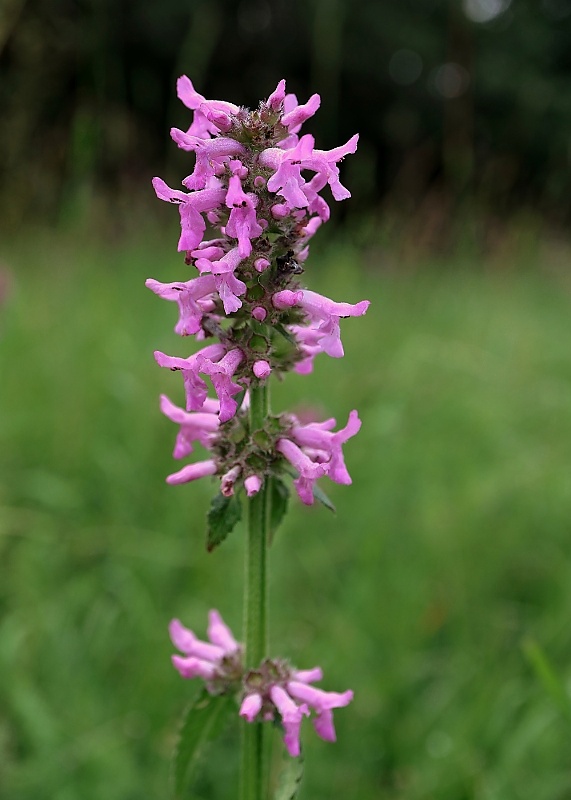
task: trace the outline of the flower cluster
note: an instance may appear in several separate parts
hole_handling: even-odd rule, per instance
[[[336,737],[333,719],[333,709],[348,705],[354,697],[351,689],[341,693],[325,691],[310,685],[323,678],[321,667],[317,667],[307,670],[296,670],[283,660],[264,660],[258,669],[244,671],[241,659],[242,649],[216,610],[209,612],[208,638],[210,642],[201,641],[177,620],[171,621],[170,632],[172,642],[185,656],[172,656],[173,664],[183,678],[202,677],[210,694],[229,692],[239,693],[241,701],[239,715],[250,723],[257,721],[273,721],[278,715],[284,730],[284,742],[290,755],[295,757],[300,755],[300,730],[303,717],[315,713],[312,722],[317,734],[326,741],[335,741]]]
[[[340,447],[361,426],[356,413],[352,411],[346,428],[334,433],[334,420],[302,426],[293,416],[269,419],[263,431],[249,431],[245,413],[249,388],[265,382],[270,374],[294,370],[305,375],[312,370],[314,357],[322,352],[336,358],[344,356],[339,327],[341,318],[364,315],[370,302],[338,303],[300,285],[310,239],[331,213],[321,191],[328,186],[335,201],[351,196],[340,181],[338,163],[357,148],[357,134],[344,145],[327,151],[317,149],[312,135],[300,135],[301,125],[319,109],[320,97],[315,93],[304,105],[286,91],[284,80],[254,112],[225,101],[208,100],[198,93],[185,75],[177,81],[178,97],[194,114],[188,131],[173,128],[170,134],[179,147],[196,155],[193,172],[181,182],[187,191],[171,189],[160,177],[152,180],[158,198],[179,205],[181,232],[178,248],[198,274],[186,281],[163,283],[150,278],[145,284],[157,295],[178,304],[176,334],[196,337],[202,348],[187,358],[155,352],[158,365],[183,373],[187,409],[180,409],[163,396],[161,410],[180,427],[174,454],[177,459],[189,455],[196,440],[210,451],[210,459],[187,465],[166,479],[171,483],[181,483],[207,475],[219,475],[224,495],[232,494],[238,480],[249,496],[257,492],[267,476],[288,469],[287,461],[296,469],[295,485],[302,502],[312,503],[314,481],[325,474],[338,483],[350,483]],[[208,398],[208,381],[213,387],[217,399]]]
[[[297,475],[293,482],[299,497],[308,506],[314,503],[313,487],[317,479],[324,476],[339,484],[351,484],[351,479],[344,462],[342,445],[359,431],[361,422],[356,411],[351,411],[346,426],[334,432],[336,420],[332,418],[320,423],[314,422],[303,424],[292,414],[285,414],[278,417],[269,416],[263,429],[253,437],[248,435],[246,417],[237,417],[225,427],[225,436],[220,435],[221,405],[217,400],[207,398],[200,412],[188,412],[172,403],[168,397],[161,395],[161,409],[166,416],[180,426],[173,453],[174,458],[183,458],[192,452],[194,442],[198,442],[211,452],[211,458],[189,464],[166,478],[169,484],[185,483],[210,475],[221,474],[221,493],[227,497],[233,496],[237,484],[244,486],[247,496],[251,497],[260,490],[265,476],[269,474],[280,475],[291,464]],[[247,396],[243,404],[248,408]]]

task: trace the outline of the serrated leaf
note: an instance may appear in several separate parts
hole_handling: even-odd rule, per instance
[[[184,715],[179,738],[173,757],[173,796],[177,799],[184,797],[188,786],[195,771],[202,751],[206,745],[222,733],[226,723],[235,710],[234,698],[230,695],[210,695],[204,688],[195,699]]]
[[[313,496],[321,503],[327,508],[334,513],[336,513],[336,509],[334,505],[330,499],[322,489],[316,484],[314,484],[313,489]]]
[[[294,800],[298,795],[303,775],[304,767],[303,756],[296,758],[288,758],[281,773],[278,786],[274,795],[274,800]]]
[[[241,502],[237,496],[226,497],[219,493],[213,499],[207,517],[208,526],[207,535],[207,550],[210,552],[223,542],[227,537],[241,517],[242,511]]]
[[[290,492],[286,484],[280,479],[273,476],[270,480],[270,531],[269,542],[271,544],[278,528],[287,510],[287,506]]]

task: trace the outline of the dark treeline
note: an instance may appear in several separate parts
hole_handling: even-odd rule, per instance
[[[190,171],[187,154],[183,160],[167,135],[170,125],[187,126],[190,114],[176,101],[175,77],[186,72],[204,95],[251,105],[267,95],[282,76],[303,101],[315,90],[322,94],[322,108],[308,127],[327,148],[360,131],[359,158],[347,160],[343,170],[360,210],[386,202],[407,211],[436,191],[455,199],[474,198],[498,214],[523,204],[564,223],[570,212],[571,96],[571,0],[186,0],[2,0],[0,7],[0,206],[4,221],[26,218],[53,219],[82,192],[120,194],[144,191],[140,182],[159,172],[174,181]]]

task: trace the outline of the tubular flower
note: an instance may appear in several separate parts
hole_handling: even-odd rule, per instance
[[[250,723],[258,720],[271,721],[278,715],[284,730],[284,743],[290,755],[294,757],[300,756],[300,730],[303,718],[314,712],[313,725],[318,735],[324,740],[335,741],[336,735],[333,720],[333,709],[347,706],[353,700],[353,693],[350,689],[342,693],[324,691],[310,685],[314,682],[322,680],[322,670],[318,667],[308,670],[299,671],[294,669],[285,661],[268,659],[261,664],[259,669],[247,672],[243,680],[244,691],[239,714]]]
[[[351,195],[339,180],[339,163],[357,149],[358,135],[352,136],[345,144],[327,151],[318,149],[313,136],[300,130],[319,108],[320,98],[316,93],[303,103],[287,91],[284,79],[254,112],[223,100],[209,100],[199,93],[186,75],[177,80],[177,96],[193,114],[188,129],[172,128],[171,135],[176,144],[195,158],[191,174],[182,180],[183,189],[173,189],[157,176],[152,184],[159,199],[179,206],[181,230],[178,246],[194,275],[183,281],[162,282],[150,277],[145,285],[160,297],[178,304],[177,335],[196,337],[203,347],[186,358],[155,352],[158,365],[182,373],[187,411],[179,409],[166,398],[161,399],[162,412],[180,426],[174,453],[176,459],[188,456],[195,441],[207,449],[209,458],[184,466],[166,479],[173,485],[213,474],[221,479],[220,491],[227,499],[243,488],[249,497],[257,493],[271,475],[278,477],[295,471],[294,487],[303,503],[313,504],[316,480],[325,476],[340,484],[350,483],[341,447],[361,426],[356,412],[352,412],[347,426],[336,433],[325,423],[303,426],[292,416],[268,417],[262,431],[251,431],[245,405],[249,389],[293,369],[302,375],[312,371],[315,356],[323,352],[337,359],[344,355],[340,331],[341,319],[365,315],[370,301],[337,302],[306,288],[300,281],[312,238],[331,214],[323,192],[340,201]],[[212,387],[218,400],[207,399]]]
[[[218,384],[220,401],[206,398],[200,412],[188,412],[176,406],[165,395],[161,396],[161,409],[166,416],[180,426],[173,454],[175,458],[183,458],[193,452],[193,443],[198,442],[210,452],[210,458],[186,466],[166,478],[169,484],[184,483],[215,474],[221,478],[221,493],[228,497],[234,494],[235,488],[243,485],[248,498],[257,493],[268,476],[273,475],[280,477],[295,469],[294,486],[301,501],[307,505],[313,504],[316,480],[326,476],[336,483],[348,485],[352,482],[344,461],[343,445],[360,430],[361,422],[356,411],[351,411],[346,426],[335,432],[335,419],[303,424],[293,415],[270,416],[264,429],[258,432],[259,442],[247,440],[245,429],[248,421],[240,416],[223,424],[229,411],[224,412],[221,406],[236,403],[229,394],[236,389],[228,373],[234,368],[240,356],[230,353],[217,362],[205,359],[199,367],[205,374],[212,374],[212,380],[227,383],[227,389]],[[176,364],[189,361],[165,357],[167,365]],[[260,362],[255,362],[254,371],[261,372],[262,381],[266,369],[256,370]],[[230,447],[228,443],[237,440],[240,444]]]
[[[214,694],[227,690],[229,686],[240,680],[242,672],[242,649],[216,610],[210,610],[209,615],[208,636],[209,642],[201,641],[177,619],[172,620],[169,627],[170,638],[174,645],[183,655],[172,655],[172,664],[183,678],[202,678],[206,683],[208,691]]]
[[[337,432],[331,431],[336,423],[335,419],[330,419],[322,423],[311,423],[302,425],[295,417],[291,417],[293,423],[288,433],[288,438],[282,438],[277,443],[277,449],[290,463],[298,474],[294,482],[297,493],[303,503],[310,505],[314,503],[314,485],[317,479],[325,475],[338,484],[351,484],[351,479],[345,465],[342,449],[342,445],[360,430],[361,423],[356,410],[352,410],[346,426]]]
[[[316,733],[325,741],[335,741],[336,737],[333,721],[333,709],[345,707],[354,699],[351,689],[341,693],[324,691],[311,685],[323,679],[321,667],[298,671],[283,659],[265,659],[257,669],[245,670],[242,663],[242,648],[215,609],[209,613],[208,642],[199,639],[177,619],[173,620],[169,627],[171,641],[183,655],[172,655],[172,664],[184,679],[202,678],[209,693],[236,692],[240,698],[239,715],[248,722],[263,721],[271,722],[278,717],[284,731],[284,743],[290,755],[296,758],[300,753],[300,730],[303,718],[313,715],[312,721]]]

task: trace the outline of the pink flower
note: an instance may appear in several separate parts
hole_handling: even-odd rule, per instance
[[[189,455],[193,449],[192,445],[196,440],[205,447],[209,447],[212,442],[213,436],[218,430],[220,422],[217,413],[199,412],[187,412],[172,403],[166,395],[161,395],[160,402],[161,411],[174,422],[181,426],[177,437],[173,457],[179,459]]]
[[[206,347],[186,359],[169,356],[159,351],[155,351],[155,359],[160,366],[182,371],[187,401],[187,411],[196,411],[202,409],[207,396],[207,387],[200,374],[208,375],[211,379],[220,403],[219,422],[225,422],[233,416],[237,409],[237,403],[232,398],[242,390],[241,386],[230,379],[244,358],[243,352],[236,348],[227,352],[222,344],[214,344]]]
[[[216,474],[217,470],[217,466],[214,460],[210,459],[187,465],[180,470],[166,477],[166,482],[172,485],[177,485],[189,482],[208,476]]]
[[[273,93],[268,97],[267,104],[270,108],[274,109],[278,109],[284,101],[285,97],[285,93],[286,83],[285,79],[281,79]]]
[[[285,733],[284,738],[284,742],[289,753],[293,757],[298,757],[300,754],[300,742],[299,742],[301,723],[304,716],[309,716],[309,710],[305,704],[297,705],[288,694],[281,686],[275,685],[270,690],[270,697],[276,708],[280,714]]]
[[[224,171],[224,167],[230,158],[244,153],[245,149],[240,143],[233,139],[221,136],[211,139],[204,139],[194,135],[190,135],[176,128],[171,128],[171,136],[181,149],[196,152],[195,168],[192,174],[183,180],[183,185],[189,189],[200,190],[205,188],[210,178],[216,177],[220,173]]]
[[[260,273],[264,271],[270,266],[270,262],[264,258],[259,258],[254,261],[254,266],[256,270]]]
[[[267,313],[266,309],[261,306],[257,306],[252,309],[252,317],[258,321],[262,322],[266,319]]]
[[[149,279],[144,283],[149,289],[162,298],[177,302],[179,307],[179,319],[174,331],[181,336],[192,335],[201,331],[201,324],[204,313],[209,310],[208,302],[216,288],[214,276],[207,275],[184,282],[162,283],[153,279]]]
[[[361,422],[355,409],[349,413],[349,418],[346,426],[337,432],[330,431],[336,424],[334,418],[322,423],[312,423],[305,425],[294,425],[291,432],[291,436],[300,447],[307,448],[323,453],[326,458],[328,466],[327,474],[330,479],[339,484],[351,485],[351,479],[345,465],[342,450],[342,446],[348,439],[357,434],[361,427]]]
[[[242,306],[242,302],[238,296],[245,294],[247,288],[245,283],[237,278],[232,272],[226,272],[219,275],[215,275],[215,280],[220,298],[223,304],[226,315],[235,312]]]
[[[304,716],[310,716],[312,709],[316,715],[313,719],[313,724],[318,736],[327,741],[335,741],[336,737],[333,721],[333,709],[343,707],[349,704],[354,697],[351,690],[341,693],[324,691],[309,684],[322,679],[322,670],[318,667],[302,671],[292,670],[284,662],[270,661],[263,663],[259,670],[255,671],[255,681],[250,687],[248,675],[246,675],[245,692],[239,712],[242,717],[251,723],[259,719],[272,721],[277,710],[284,729],[284,742],[290,755],[296,758],[300,753],[300,729]]]
[[[318,193],[325,185],[329,183],[335,201],[350,198],[350,192],[340,183],[337,162],[341,160],[348,154],[357,151],[358,135],[353,136],[346,144],[328,151],[314,149],[315,139],[307,133],[292,147],[285,150],[283,146],[264,150],[260,155],[260,164],[276,171],[269,179],[267,185],[270,191],[280,193],[293,209],[309,207],[310,213],[318,213],[324,220],[328,218],[328,211],[317,201]],[[310,170],[317,173],[309,183],[302,177],[302,170]]]
[[[300,303],[303,298],[303,291],[281,290],[283,291],[276,292],[272,297],[272,305],[279,310],[286,310]]]
[[[219,402],[215,399],[205,398],[202,412],[188,412],[173,404],[167,396],[161,394],[161,410],[170,419],[180,426],[175,445],[173,456],[178,459],[185,457],[193,451],[193,444],[196,440],[207,449],[212,450],[214,446],[220,423],[219,414]],[[171,485],[183,484],[200,478],[217,474],[219,467],[216,461],[211,458],[188,465],[166,477],[166,481]],[[227,477],[226,489],[228,485],[228,475]]]
[[[247,288],[244,282],[236,278],[234,271],[242,260],[238,246],[234,247],[220,257],[214,260],[205,255],[201,255],[196,261],[196,266],[201,272],[210,271],[214,276],[215,284],[226,314],[234,313],[243,305],[238,296],[245,294]],[[216,247],[216,255],[219,253]]]
[[[355,153],[360,135],[356,134],[343,145],[328,151],[324,151],[316,149],[303,163],[303,168],[313,170],[317,173],[322,174],[326,179],[330,186],[334,199],[338,201],[349,198],[351,193],[339,182],[339,168],[335,165],[347,155]]]
[[[234,495],[234,486],[242,470],[241,466],[236,465],[223,475],[221,481],[221,494],[226,497],[230,497]]]
[[[332,709],[346,706],[353,700],[353,690],[348,690],[342,693],[324,691],[311,686],[304,682],[294,680],[287,683],[287,692],[295,699],[311,707],[318,714],[313,721],[315,730],[320,737],[328,741],[336,741],[336,736],[333,721]]]
[[[186,405],[187,411],[196,411],[202,409],[207,396],[207,388],[206,384],[199,374],[199,358],[205,358],[216,360],[222,359],[226,351],[222,344],[214,344],[206,347],[186,359],[168,356],[160,351],[155,351],[154,356],[159,366],[168,368],[174,371],[178,370],[182,371],[186,397]]]
[[[284,730],[284,742],[291,757],[297,757],[300,753],[300,730],[303,718],[314,712],[313,725],[319,736],[328,741],[335,741],[332,710],[346,706],[354,699],[351,689],[341,693],[325,691],[310,685],[323,678],[320,666],[305,670],[294,670],[286,661],[266,659],[255,669],[244,670],[241,660],[242,648],[217,611],[211,609],[209,613],[208,642],[200,640],[178,620],[173,620],[169,627],[171,641],[183,655],[173,655],[172,662],[183,678],[199,677],[206,681],[207,689],[212,692],[235,690],[241,685],[243,691],[239,715],[249,723],[260,721],[273,721],[277,712]]]
[[[228,190],[225,201],[227,206],[231,211],[225,230],[225,234],[238,239],[238,251],[241,258],[247,258],[251,254],[252,248],[251,240],[260,236],[263,231],[257,220],[255,210],[259,200],[254,193],[245,193],[242,189],[240,177],[237,173],[230,177]]]
[[[262,708],[263,700],[262,696],[258,693],[255,692],[246,696],[243,701],[240,708],[239,714],[249,722],[253,722]]]
[[[278,440],[276,448],[292,465],[299,475],[293,482],[300,499],[305,505],[312,505],[314,501],[314,485],[317,479],[325,475],[335,482],[342,484],[350,484],[351,480],[343,458],[342,445],[359,431],[361,424],[356,411],[351,411],[347,425],[338,432],[331,432],[335,424],[334,418],[321,423],[300,424],[293,416],[294,423],[288,435],[291,438],[283,438]]]
[[[319,94],[313,94],[305,105],[297,105],[297,100],[293,94],[289,96],[296,105],[292,109],[287,111],[283,116],[281,122],[287,128],[290,133],[296,133],[301,127],[304,122],[315,114],[320,105],[320,98]]]
[[[315,462],[294,443],[288,439],[280,439],[277,443],[276,448],[278,452],[282,453],[286,458],[298,472],[298,476],[294,481],[294,485],[300,498],[305,505],[312,505],[314,501],[313,491],[313,487],[317,479],[327,473],[327,468],[325,465]]]
[[[271,369],[270,365],[267,361],[263,360],[256,360],[253,366],[253,372],[256,378],[262,380],[267,378],[271,373]]]
[[[152,182],[156,193],[160,199],[173,203],[179,204],[181,224],[181,234],[178,245],[178,251],[193,250],[201,242],[206,226],[202,213],[210,211],[224,203],[225,189],[205,189],[201,187],[202,191],[198,191],[191,194],[171,189],[162,179],[155,177]]]
[[[251,497],[258,493],[262,485],[262,479],[257,475],[252,475],[245,479],[244,484],[246,491],[247,496]]]
[[[210,610],[209,615],[208,637],[210,642],[199,640],[192,631],[184,627],[180,621],[175,619],[170,623],[169,630],[171,639],[176,648],[184,654],[183,656],[176,655],[172,656],[172,663],[183,678],[190,678],[199,677],[207,682],[207,688],[212,689],[218,684],[226,682],[235,682],[237,668],[241,670],[240,658],[241,650],[240,646],[235,640],[230,630],[223,621],[219,613],[215,610]]]
[[[225,121],[230,115],[238,113],[239,108],[233,104],[225,101],[207,100],[195,90],[191,80],[184,75],[177,80],[177,96],[189,109],[194,110],[194,119],[187,133],[202,138],[208,138],[210,134],[215,135],[225,127]],[[218,124],[214,121],[218,119]]]
[[[240,349],[236,348],[229,351],[221,359],[214,361],[204,355],[199,355],[197,363],[199,371],[210,376],[220,403],[220,411],[219,418],[221,423],[229,420],[236,413],[237,403],[232,397],[242,391],[242,387],[230,380],[245,356]]]
[[[335,302],[315,292],[304,290],[298,304],[308,316],[315,336],[315,344],[319,345],[320,349],[332,357],[339,358],[343,356],[344,352],[340,336],[339,320],[344,317],[355,316],[361,316],[365,314],[370,304],[366,299],[356,304],[340,303]],[[295,333],[299,332],[304,326],[296,326]]]

